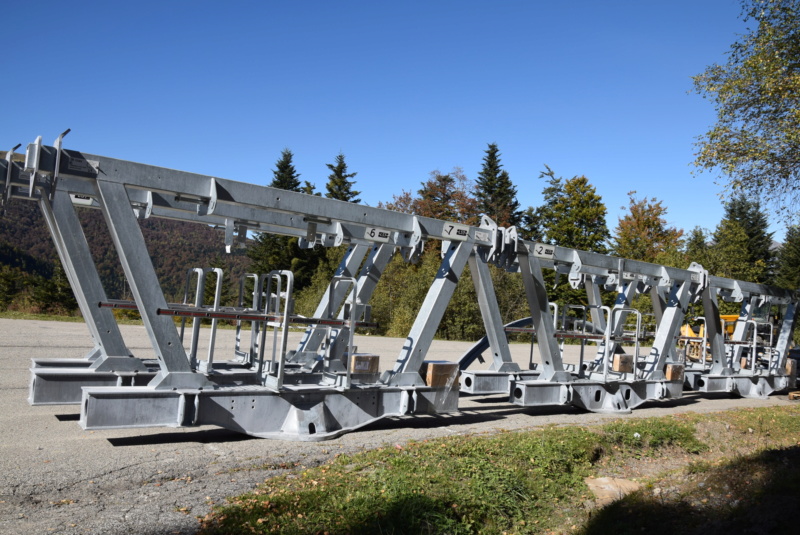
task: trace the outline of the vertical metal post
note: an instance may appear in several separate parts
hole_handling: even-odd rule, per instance
[[[712,364],[709,373],[713,375],[721,375],[726,369],[731,370],[727,360],[719,308],[717,297],[717,289],[708,284],[703,290],[702,294],[702,298],[705,320],[705,331],[710,347],[710,351],[712,358]]]
[[[540,380],[567,381],[571,380],[571,374],[565,372],[559,346],[555,336],[555,330],[553,318],[550,312],[550,306],[539,259],[532,252],[527,250],[518,255],[518,259],[525,289],[537,342],[542,361],[542,371],[540,375]]]

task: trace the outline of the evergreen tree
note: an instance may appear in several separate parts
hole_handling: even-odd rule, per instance
[[[500,160],[500,154],[497,144],[490,143],[483,160],[483,165],[476,181],[476,197],[478,204],[478,210],[492,218],[500,226],[519,226],[522,222],[522,214],[520,210],[520,205],[516,197],[517,190],[510,180],[509,174],[502,167]]]
[[[328,178],[326,197],[338,200],[355,203],[360,203],[360,199],[356,197],[361,193],[352,189],[355,181],[348,180],[358,175],[356,172],[348,173],[347,165],[344,154],[340,152],[336,157],[334,164],[325,164],[331,172]]]
[[[773,233],[768,232],[768,222],[766,216],[762,211],[759,201],[751,201],[743,193],[725,203],[725,212],[723,220],[737,223],[744,231],[747,237],[744,247],[747,253],[746,260],[749,264],[762,266],[762,270],[757,279],[752,282],[769,283],[774,271],[775,256],[772,250]],[[713,235],[714,241],[718,243],[722,241],[718,228]]]
[[[528,227],[524,229],[523,236],[530,239],[560,246],[601,253],[607,253],[606,242],[610,238],[605,219],[607,210],[601,198],[585,176],[576,176],[568,180],[556,176],[552,170],[546,166],[546,170],[540,174],[540,178],[547,178],[548,184],[543,191],[544,203],[536,208],[529,208],[526,212],[525,220]],[[573,289],[562,276],[558,286],[554,287],[556,280],[553,270],[546,270],[544,275],[548,285],[549,299],[562,305],[584,303],[586,299],[585,291]]]
[[[701,256],[705,254],[708,249],[706,232],[701,227],[695,227],[689,234],[686,241],[686,254],[690,257],[689,260],[700,263],[692,258],[694,256]]]
[[[781,287],[792,290],[800,289],[800,228],[797,226],[789,226],[787,230],[785,237],[784,243],[778,254],[775,280],[775,284]]]
[[[635,199],[635,191],[630,191],[629,196],[629,202],[628,213],[619,219],[613,240],[613,253],[619,257],[655,263],[659,258],[677,251],[680,247],[683,231],[668,226],[664,217],[668,210],[655,198]]]
[[[713,275],[729,278],[755,282],[762,282],[766,274],[766,266],[761,259],[753,261],[751,253],[748,249],[749,237],[744,227],[737,221],[727,218],[722,220],[715,230],[714,235],[715,242],[708,248],[706,262],[702,265]]]
[[[549,185],[543,189],[544,203],[539,208],[528,210],[526,219],[531,226],[527,229],[527,235],[540,235],[543,241],[555,245],[602,253],[607,253],[606,241],[610,238],[605,219],[607,211],[601,197],[585,176],[576,176],[566,181],[561,177],[556,177],[553,171],[546,165],[546,170],[540,174],[540,178],[547,178]]]
[[[304,193],[308,195],[321,196],[321,193],[315,191],[315,185],[310,182],[306,180],[300,190],[303,194]]]
[[[301,176],[297,173],[293,164],[293,153],[287,148],[281,152],[281,157],[276,163],[276,167],[273,173],[274,177],[269,186],[275,188],[298,192],[302,191],[299,178]]]
[[[453,194],[455,181],[451,175],[447,174],[443,174],[438,171],[431,172],[431,178],[426,182],[422,183],[422,188],[418,190],[418,198],[415,204],[415,211],[419,216],[451,221],[457,219],[457,215],[453,200]]]
[[[255,243],[248,249],[247,254],[252,261],[251,267],[254,272],[261,273],[267,273],[273,270],[291,270],[294,274],[295,290],[300,290],[309,283],[319,261],[319,253],[314,249],[303,249],[299,247],[297,238],[264,233],[258,233],[255,238]],[[306,181],[303,188],[293,164],[293,153],[288,149],[284,149],[273,173],[274,177],[269,187],[313,194],[313,185]]]

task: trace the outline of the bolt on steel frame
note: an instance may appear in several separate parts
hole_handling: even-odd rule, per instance
[[[510,402],[521,405],[573,405],[597,412],[626,412],[647,401],[681,397],[684,387],[756,397],[794,385],[794,377],[785,371],[786,354],[795,324],[796,293],[762,285],[709,276],[697,263],[685,270],[521,240],[513,228],[501,228],[484,215],[479,226],[470,226],[63,149],[66,131],[49,147],[38,139],[27,147],[24,166],[10,151],[0,165],[3,210],[13,197],[35,201],[40,207],[95,346],[83,359],[34,359],[29,401],[34,404],[81,403],[81,425],[87,429],[130,427],[216,425],[260,437],[305,440],[325,440],[389,416],[457,411],[459,393],[508,395]],[[298,237],[301,246],[346,246],[345,255],[311,319],[293,315],[293,274],[286,271],[245,275],[237,307],[220,306],[221,270],[189,269],[183,304],[166,303],[137,220],[152,217],[175,219],[223,228],[227,249],[244,244],[248,230]],[[391,370],[354,369],[358,354],[352,337],[356,328],[370,324],[370,299],[383,271],[397,250],[407,262],[417,258],[428,238],[442,241],[442,262]],[[454,374],[441,384],[427,384],[420,374],[435,333],[466,265],[470,270],[487,336],[460,360],[460,385]],[[85,206],[101,210],[135,301],[131,303],[108,300],[74,207]],[[689,303],[703,301],[712,363],[685,364],[675,345]],[[521,275],[531,318],[504,326],[489,272],[489,263]],[[138,308],[157,358],[148,360],[135,358],[126,346],[112,312],[113,307]],[[588,305],[556,311],[549,301],[543,271],[549,269],[585,291]],[[507,330],[525,330],[535,336],[539,359],[525,371],[511,359]],[[759,344],[753,308],[766,304],[785,307],[776,342]],[[641,314],[630,305],[637,294],[648,294],[653,302],[655,328],[649,353],[640,356]],[[232,360],[221,360],[213,356],[217,320],[235,319],[239,326]],[[722,340],[717,297],[742,302],[742,316],[730,341]],[[581,360],[577,366],[563,363],[561,341],[570,338],[581,340]],[[204,360],[197,353],[200,319],[212,319],[210,349]],[[287,349],[286,331],[294,323],[308,326],[296,350]],[[493,356],[490,370],[468,369],[488,348]],[[212,303],[204,303],[205,278],[215,276],[217,291]],[[614,306],[603,306],[602,291],[615,293]],[[193,318],[188,351],[184,339],[186,319]],[[596,345],[595,359],[583,359],[587,343]],[[630,317],[636,319],[635,331],[625,330]],[[626,355],[622,347],[633,344],[633,355]]]

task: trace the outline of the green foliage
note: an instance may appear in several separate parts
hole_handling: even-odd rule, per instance
[[[500,154],[497,144],[492,143],[488,145],[481,170],[476,181],[476,190],[477,210],[481,213],[488,215],[501,227],[519,226],[522,221],[522,216],[519,203],[516,197],[517,191],[510,179],[508,172],[503,169],[500,160]]]
[[[300,174],[296,172],[293,162],[293,153],[287,148],[281,152],[281,156],[276,163],[276,167],[273,171],[273,179],[269,186],[275,188],[298,192],[301,191]]]
[[[787,228],[783,245],[778,253],[777,264],[777,271],[775,279],[775,284],[784,288],[794,290],[800,289],[800,229],[796,226],[791,226]]]
[[[648,198],[636,199],[634,190],[629,194],[629,202],[628,213],[619,219],[612,242],[612,250],[615,255],[624,258],[655,263],[659,258],[669,257],[677,252],[680,248],[683,231],[668,226],[665,216],[668,210],[655,198]]]
[[[607,439],[611,444],[634,450],[646,450],[652,454],[652,450],[669,446],[677,446],[689,453],[700,453],[707,450],[708,446],[696,438],[693,424],[678,418],[670,417],[663,418],[643,418],[618,420],[604,426],[603,430]]]
[[[279,532],[286,533],[433,533],[534,533],[558,525],[560,503],[577,499],[586,488],[583,482],[598,455],[597,436],[581,428],[539,430],[525,433],[505,433],[492,437],[460,437],[375,450],[352,456],[340,456],[328,465],[303,471],[298,478],[275,478],[250,494],[231,500],[230,504],[219,508],[205,523],[203,533]]]
[[[352,189],[355,181],[348,180],[358,175],[356,172],[348,173],[347,165],[345,161],[345,157],[343,153],[339,153],[336,157],[334,164],[325,164],[331,172],[326,185],[327,192],[326,197],[342,201],[357,203],[361,201],[357,196],[361,193]]]
[[[747,254],[747,263],[760,266],[760,270],[752,273],[753,278],[748,280],[754,282],[769,283],[774,270],[775,256],[772,251],[773,233],[768,232],[769,223],[766,216],[762,210],[759,202],[751,200],[742,193],[728,200],[724,205],[725,211],[723,219],[713,237],[715,242],[720,245],[726,240],[725,231],[719,229],[726,226],[728,222],[735,222],[744,230],[746,237],[745,250]]]
[[[396,255],[390,262],[381,278],[381,283],[377,286],[371,302],[373,319],[381,326],[380,332],[390,336],[405,337],[410,330],[415,318],[433,280],[441,261],[438,250],[430,246],[416,264],[409,264],[404,262],[400,255]]]
[[[258,273],[267,273],[273,270],[290,270],[294,273],[295,291],[301,290],[309,284],[324,253],[320,247],[309,249],[300,248],[298,238],[265,233],[256,233],[255,242],[247,249],[247,255],[252,262],[251,271]],[[299,176],[293,165],[293,153],[288,149],[284,148],[273,172],[273,179],[269,187],[310,194],[314,194],[314,186],[306,180],[305,187],[301,187]]]
[[[548,167],[540,174],[540,178],[548,178],[548,184],[543,191],[544,203],[536,209],[528,209],[526,216],[527,228],[522,233],[530,239],[543,241],[550,244],[601,253],[607,253],[606,241],[610,238],[605,219],[607,211],[601,197],[585,176],[576,176],[565,181],[562,177],[556,177],[551,168]]]
[[[756,281],[766,276],[766,265],[760,260],[752,262],[748,248],[749,239],[745,230],[739,223],[728,219],[723,219],[717,227],[714,234],[715,244],[707,249],[706,262],[702,265],[713,275],[724,277],[752,281]]]
[[[800,177],[800,69],[797,64],[800,53],[800,3],[796,0],[742,0],[744,20],[756,24],[732,45],[725,65],[712,64],[702,73],[694,77],[695,90],[714,104],[717,115],[717,123],[698,140],[699,151],[695,163],[701,170],[719,169],[729,180],[729,187],[734,190],[743,190],[768,202],[785,208],[795,205],[798,200],[797,184]]]
[[[708,251],[707,237],[705,231],[699,227],[695,227],[689,234],[686,240],[685,247],[685,253],[688,260],[687,265],[692,262],[696,262],[704,266],[704,261]]]

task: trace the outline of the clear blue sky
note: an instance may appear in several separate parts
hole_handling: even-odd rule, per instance
[[[64,146],[87,152],[266,185],[282,149],[292,149],[300,176],[324,190],[329,164],[342,150],[366,203],[374,205],[406,190],[416,191],[432,170],[448,171],[458,165],[474,180],[489,142],[498,142],[504,165],[518,189],[522,207],[540,205],[544,182],[537,177],[546,164],[561,176],[586,175],[608,206],[608,226],[613,232],[630,190],[664,201],[671,224],[688,231],[697,225],[712,230],[722,217],[719,187],[711,174],[692,175],[693,143],[714,121],[712,104],[691,93],[691,76],[724,59],[730,45],[745,29],[738,0],[480,1],[222,1],[22,2],[4,11],[0,45],[6,59],[1,93],[4,106],[0,143],[3,151],[41,135],[48,144],[65,128],[72,128]],[[783,236],[783,223],[772,220],[777,239]]]

